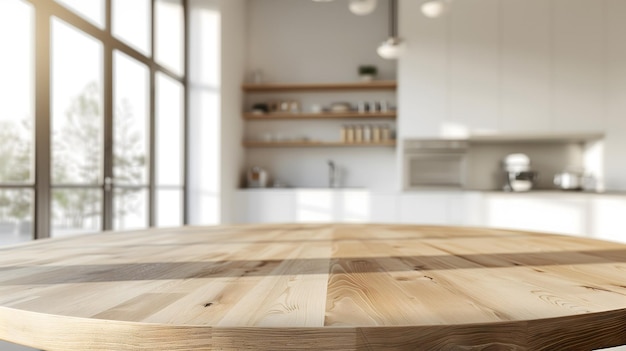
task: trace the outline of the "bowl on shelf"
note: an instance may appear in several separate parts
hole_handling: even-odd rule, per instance
[[[332,113],[345,113],[351,111],[352,107],[353,106],[349,103],[345,102],[335,102],[330,105],[330,107],[329,111]]]

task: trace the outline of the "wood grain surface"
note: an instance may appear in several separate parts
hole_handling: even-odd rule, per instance
[[[44,240],[0,249],[0,339],[46,350],[415,350],[589,350],[626,344],[626,245],[588,239],[496,229],[394,225],[297,225],[293,224],[179,228],[124,232],[110,232],[88,236]]]

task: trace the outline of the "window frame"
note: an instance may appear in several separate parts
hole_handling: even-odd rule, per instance
[[[113,190],[106,191],[106,179],[113,179],[113,111],[114,107],[113,90],[113,54],[116,50],[147,66],[149,73],[149,136],[148,217],[148,228],[156,225],[156,192],[161,188],[156,185],[155,150],[156,96],[155,92],[156,76],[158,72],[180,83],[183,88],[183,111],[182,118],[183,138],[181,147],[183,151],[182,190],[182,225],[188,224],[188,163],[189,87],[188,83],[189,63],[189,29],[188,0],[182,0],[183,12],[183,74],[179,75],[155,61],[155,32],[156,22],[155,9],[157,0],[151,0],[150,47],[150,54],[146,55],[114,36],[112,28],[112,0],[105,0],[105,28],[100,28],[63,5],[53,0],[20,0],[32,4],[34,11],[34,51],[35,89],[34,124],[35,128],[34,184],[18,184],[0,183],[0,189],[34,189],[33,239],[49,238],[51,231],[51,194],[53,190],[67,188],[63,186],[53,186],[51,182],[51,67],[51,19],[55,17],[101,42],[103,46],[103,68],[104,84],[103,88],[104,136],[104,168],[102,176],[105,180],[101,187],[95,186],[103,189],[102,230],[113,230]]]

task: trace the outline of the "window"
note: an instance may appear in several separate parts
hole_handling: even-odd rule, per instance
[[[105,9],[105,0],[55,0],[59,3],[71,10],[75,12],[82,17],[91,22],[95,25],[100,28],[104,28],[105,16],[104,17]]]
[[[0,245],[29,240],[33,237],[32,225],[33,215],[34,153],[34,47],[34,15],[33,6],[27,2],[19,0],[2,0],[0,4],[0,45],[3,49],[2,62],[0,66],[0,133]]]
[[[184,67],[184,29],[183,6],[181,0],[156,0],[155,5],[156,7],[155,16],[155,55],[157,62],[163,65],[178,75],[182,75]]]
[[[150,144],[150,123],[149,68],[144,64],[116,50],[113,59],[113,96],[114,100],[113,119],[113,143],[114,229],[130,229],[145,228],[148,224],[148,204],[149,200],[148,193],[150,177],[150,156],[149,152]]]
[[[151,44],[151,16],[152,4],[151,0],[112,0],[112,30],[115,37],[123,41],[148,57],[152,52]]]
[[[185,1],[178,0],[1,0],[0,5],[0,45],[5,49],[0,60],[0,161],[0,245],[34,238],[55,237],[108,230],[180,225],[184,223],[186,194],[185,169],[187,78],[185,74]],[[36,142],[35,135],[44,136]]]
[[[182,84],[162,74],[157,74],[156,85],[157,106],[156,113],[156,174],[157,196],[157,226],[174,226],[182,224],[182,201],[183,169],[184,165],[183,158],[183,104],[184,90]]]

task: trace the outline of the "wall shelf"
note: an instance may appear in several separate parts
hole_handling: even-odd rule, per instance
[[[395,140],[391,140],[389,141],[380,142],[360,143],[330,142],[316,141],[272,141],[268,142],[264,141],[243,141],[243,147],[252,148],[295,147],[393,147],[397,144]]]
[[[350,90],[394,90],[398,87],[396,81],[373,81],[369,82],[359,82],[337,83],[264,83],[258,84],[246,83],[242,85],[242,90],[246,92],[271,92],[288,91],[292,92],[299,91],[307,91]]]
[[[325,112],[327,113],[270,113],[264,114],[244,113],[242,117],[246,120],[290,120],[313,119],[367,119],[374,118],[379,119],[383,118],[390,119],[395,119],[397,115],[395,111],[391,112],[361,113],[357,112],[337,113]]]

